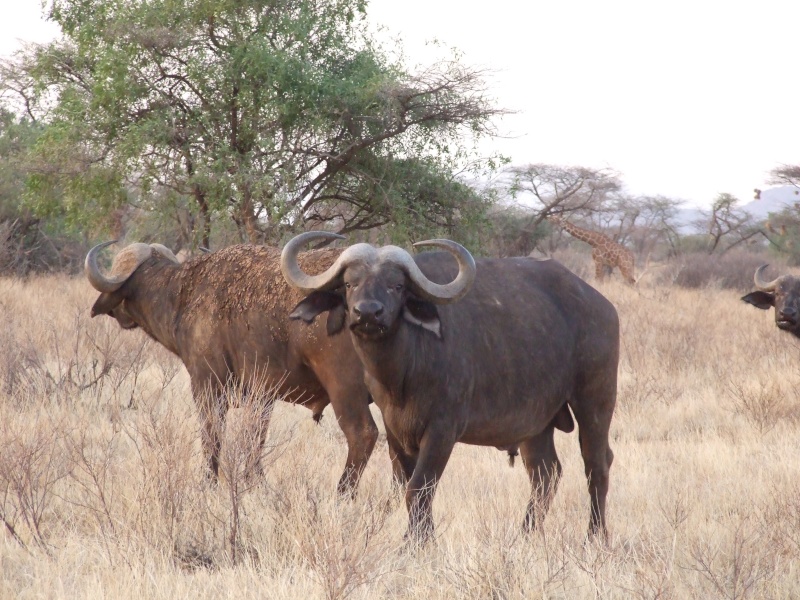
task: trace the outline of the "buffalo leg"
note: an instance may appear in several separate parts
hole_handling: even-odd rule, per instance
[[[596,394],[581,395],[582,401],[571,404],[579,427],[579,441],[585,469],[590,497],[590,513],[589,532],[591,536],[600,535],[607,540],[608,536],[605,513],[607,495],[609,487],[609,473],[613,458],[613,453],[609,445],[609,430],[615,402],[615,390],[616,382],[608,382],[613,384],[613,390],[597,390]]]
[[[406,494],[406,504],[409,515],[409,527],[406,537],[421,543],[425,542],[434,534],[434,526],[432,512],[432,504],[436,488],[452,452],[455,442],[454,436],[448,431],[437,431],[429,426],[422,439],[416,465],[407,487]]]
[[[393,474],[392,479],[394,487],[405,488],[413,473],[416,465],[416,458],[407,454],[395,436],[387,429],[386,433],[387,441]]]
[[[213,481],[218,481],[222,435],[228,406],[224,394],[206,389],[194,394],[196,402],[199,411],[201,423],[201,441],[204,455],[207,460],[207,477]]]
[[[219,457],[222,446],[222,433],[225,427],[225,419],[228,405],[217,398],[201,400],[198,405],[200,411],[201,441],[203,448],[203,453],[206,458],[208,469],[205,474],[213,481],[217,481],[219,477]]]
[[[337,485],[337,492],[343,495],[354,496],[361,476],[367,464],[378,438],[378,430],[370,411],[368,402],[364,393],[360,390],[334,390],[329,396],[337,421],[345,436],[349,448],[344,471]]]
[[[255,476],[260,476],[264,474],[262,462],[261,461],[271,419],[272,410],[274,405],[274,400],[271,398],[263,398],[258,405],[258,410],[255,416],[255,429],[257,445],[254,450],[252,465],[248,465],[248,473],[252,472]]]
[[[549,426],[542,433],[520,444],[520,453],[531,482],[531,497],[527,509],[523,527],[527,532],[535,529],[537,513],[543,519],[555,494],[562,471],[561,465],[556,452],[553,435],[554,431],[553,427]]]

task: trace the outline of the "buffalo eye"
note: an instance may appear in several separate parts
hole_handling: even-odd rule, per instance
[[[390,288],[389,289],[390,292],[394,291],[398,292],[402,292],[403,288],[404,290],[404,285],[402,284],[396,284]]]

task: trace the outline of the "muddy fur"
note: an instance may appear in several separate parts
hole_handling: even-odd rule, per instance
[[[328,339],[324,322],[319,327],[301,327],[287,318],[291,308],[300,300],[300,295],[289,288],[279,270],[279,249],[248,245],[234,246],[178,264],[173,254],[139,244],[121,251],[111,268],[117,274],[131,269],[129,262],[145,246],[145,258],[116,291],[101,294],[92,308],[92,316],[110,315],[125,329],[137,328],[180,357],[190,376],[204,431],[203,443],[211,474],[216,477],[219,465],[220,435],[215,419],[229,408],[225,388],[232,383],[248,386],[255,376],[276,385],[283,400],[308,407],[318,422],[326,405],[331,404],[348,443],[348,457],[338,490],[343,493],[353,493],[379,434],[369,411],[369,397],[363,379],[363,370],[347,335]],[[309,272],[319,272],[329,267],[341,252],[338,248],[305,252],[299,259]],[[262,445],[269,421],[264,420],[259,431]]]
[[[274,314],[279,312],[286,313],[301,299],[301,295],[288,286],[281,274],[279,264],[280,250],[276,248],[250,245],[236,245],[208,254],[196,257],[184,264],[179,275],[181,297],[185,302],[185,315],[190,316],[196,311],[211,309],[211,314],[215,319],[225,320],[236,314],[258,309]],[[301,264],[312,274],[325,271],[341,253],[343,249],[324,249],[302,253],[299,258]],[[202,294],[195,293],[202,286]]]

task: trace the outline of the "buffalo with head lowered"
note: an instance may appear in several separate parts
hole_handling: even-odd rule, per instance
[[[447,240],[419,242],[446,250],[411,257],[405,250],[391,246],[378,249],[363,243],[348,247],[324,273],[309,276],[296,261],[299,250],[309,241],[342,236],[323,232],[308,232],[293,239],[284,249],[280,263],[287,281],[306,296],[290,315],[312,325],[317,315],[327,311],[327,332],[333,336],[347,326],[364,368],[368,388],[384,417],[388,443],[401,462],[407,476],[406,503],[409,513],[409,535],[424,540],[434,532],[431,507],[434,492],[456,442],[505,448],[519,448],[533,487],[523,526],[533,528],[537,509],[546,510],[561,472],[553,437],[554,429],[569,419],[569,406],[579,426],[579,439],[590,495],[590,532],[606,535],[605,506],[613,455],[607,438],[615,405],[619,348],[619,326],[616,310],[602,295],[557,262],[528,259],[480,259],[476,262],[462,246]]]
[[[189,373],[203,428],[203,446],[211,474],[217,477],[221,440],[220,418],[223,422],[228,406],[226,391],[231,383],[256,389],[254,378],[280,383],[279,392],[285,400],[308,407],[318,421],[329,402],[347,439],[348,451],[345,468],[338,485],[339,492],[353,492],[377,440],[378,431],[369,410],[369,395],[363,380],[363,369],[348,336],[329,337],[322,326],[306,327],[288,320],[287,313],[302,297],[287,286],[280,273],[278,249],[246,245],[229,247],[180,264],[170,250],[158,244],[131,244],[116,255],[109,275],[104,275],[97,265],[98,253],[113,241],[94,246],[85,259],[85,273],[92,286],[100,293],[91,310],[91,316],[110,315],[125,329],[139,328],[180,358]],[[301,259],[307,269],[321,271],[331,266],[342,250],[327,249],[305,253]],[[268,423],[266,418],[259,423],[259,441],[263,445]]]
[[[773,306],[775,310],[775,320],[777,327],[800,338],[800,279],[789,275],[780,276],[772,280],[765,280],[762,273],[768,265],[762,265],[755,271],[754,282],[757,290],[742,297],[742,300],[762,310],[767,310]]]

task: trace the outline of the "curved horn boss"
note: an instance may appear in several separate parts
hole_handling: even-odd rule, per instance
[[[763,279],[763,272],[768,266],[768,264],[764,264],[757,268],[754,274],[754,283],[757,289],[761,291],[774,291],[780,280],[780,276],[770,281]]]
[[[298,235],[285,245],[281,257],[281,269],[288,283],[303,293],[307,294],[317,291],[333,289],[341,284],[339,278],[348,266],[358,261],[372,265],[392,263],[400,267],[407,275],[411,286],[418,295],[432,303],[443,304],[455,302],[464,296],[469,290],[475,278],[476,268],[472,255],[461,245],[449,240],[437,239],[418,242],[414,246],[432,246],[443,249],[453,255],[459,265],[459,272],[455,279],[447,284],[438,284],[431,281],[424,275],[408,252],[396,246],[387,246],[376,248],[368,244],[356,244],[346,249],[332,266],[323,273],[315,276],[309,276],[302,271],[297,262],[297,254],[305,244],[318,239],[344,239],[342,235],[319,231],[311,231]]]
[[[115,257],[112,267],[110,276],[103,275],[97,263],[97,258],[101,250],[117,242],[117,240],[112,240],[95,245],[87,254],[84,265],[84,273],[93,288],[102,293],[112,293],[119,289],[130,277],[139,266],[152,255],[154,249],[173,262],[178,263],[177,259],[169,249],[160,244],[135,243],[128,246]]]

